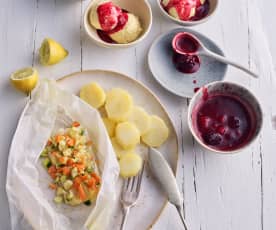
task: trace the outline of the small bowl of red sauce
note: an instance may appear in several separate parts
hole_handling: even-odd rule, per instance
[[[162,14],[168,19],[180,25],[185,26],[192,26],[200,24],[207,21],[215,12],[217,9],[218,4],[219,0],[177,0],[179,1],[171,0],[157,0],[157,3]]]
[[[190,130],[195,139],[204,147],[214,152],[221,153],[235,153],[240,151],[251,144],[256,138],[260,132],[263,121],[263,117],[261,107],[257,99],[249,90],[242,86],[235,83],[227,82],[213,82],[199,89],[190,102],[188,110],[188,122]]]

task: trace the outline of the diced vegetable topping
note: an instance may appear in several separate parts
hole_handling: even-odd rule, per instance
[[[56,191],[56,195],[54,199],[54,203],[65,203],[71,205],[77,205],[83,203],[87,204],[96,198],[101,183],[101,179],[97,170],[96,166],[95,158],[92,147],[93,143],[86,135],[85,131],[81,126],[79,122],[73,122],[71,127],[64,130],[59,130],[57,134],[50,137],[44,149],[41,153],[42,164],[50,176],[53,180],[53,182],[49,184],[49,188]]]

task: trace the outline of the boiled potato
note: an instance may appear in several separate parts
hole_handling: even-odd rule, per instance
[[[125,150],[117,141],[115,137],[114,136],[111,140],[112,145],[115,153],[118,159],[120,159],[122,156],[123,155],[127,153],[133,152],[135,148],[136,147],[134,147],[130,149]]]
[[[169,130],[165,123],[160,117],[154,115],[150,117],[150,127],[148,131],[143,135],[142,136],[142,141],[149,146],[154,147],[158,147],[162,145],[166,140],[167,139],[169,134]]]
[[[128,93],[128,92],[122,89],[118,88],[113,89],[107,93],[105,108],[107,113],[107,116],[111,119],[118,122],[127,120],[127,118],[132,108],[133,104],[132,98]]]
[[[108,118],[102,118],[102,119],[104,123],[108,133],[110,137],[113,137],[115,133],[116,122],[112,120],[111,120]]]
[[[129,153],[122,155],[121,159],[119,161],[120,171],[120,175],[124,178],[132,177],[137,175],[142,168],[143,164],[143,161],[141,157],[137,154],[133,152],[134,153]]]
[[[106,97],[104,90],[96,83],[93,82],[83,86],[80,91],[80,98],[82,99],[96,109],[104,105]]]
[[[145,134],[148,130],[150,126],[150,117],[145,111],[143,108],[136,106],[135,105],[132,109],[128,118],[128,122],[129,121],[136,125],[136,126],[140,132],[141,135]]]
[[[121,146],[125,149],[129,149],[134,147],[134,146],[140,142],[140,133],[139,131],[133,123],[127,122],[122,122],[117,125],[115,131],[115,135],[116,139]]]

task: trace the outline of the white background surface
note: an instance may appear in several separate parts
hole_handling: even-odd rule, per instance
[[[165,20],[158,10],[155,0],[150,1],[153,12],[153,26],[149,35],[143,43],[134,48],[122,50],[111,50],[98,47],[91,42],[84,33],[81,21],[83,12],[89,0],[82,2],[78,0],[1,0],[0,13],[0,119],[1,123],[0,140],[0,230],[10,230],[8,207],[5,191],[6,170],[9,146],[21,111],[27,99],[21,94],[13,90],[9,83],[9,74],[19,68],[32,65],[37,67],[42,77],[57,78],[75,71],[98,68],[116,70],[132,76],[141,81],[153,90],[167,108],[175,124],[180,142],[180,158],[178,172],[179,185],[184,196],[184,202],[187,221],[192,230],[271,230],[276,229],[276,150],[276,133],[271,130],[271,121],[272,114],[276,114],[276,100],[274,83],[275,77],[272,64],[276,65],[275,0],[260,0],[254,5],[255,0],[222,0],[217,13],[209,22],[193,28],[206,34],[220,45],[227,55],[248,66],[261,74],[261,80],[253,80],[237,70],[230,68],[225,79],[235,81],[250,88],[259,98],[263,106],[265,123],[262,133],[254,145],[238,155],[228,156],[217,155],[207,152],[195,144],[188,130],[185,118],[187,109],[187,100],[171,95],[154,81],[146,64],[146,55],[152,41],[162,32],[177,26]],[[43,39],[48,36],[60,41],[69,50],[70,54],[68,58],[60,64],[52,67],[41,67],[37,61],[37,51]],[[182,229],[176,211],[169,205],[152,229]],[[263,29],[266,33],[269,43],[269,47],[264,36]],[[258,14],[259,10],[262,14],[262,24]],[[274,59],[272,61],[268,47]]]

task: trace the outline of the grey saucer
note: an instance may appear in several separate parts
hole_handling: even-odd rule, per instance
[[[216,61],[212,58],[200,56],[201,64],[200,69],[196,73],[190,74],[185,74],[177,70],[174,65],[172,61],[172,56],[173,52],[171,42],[175,34],[179,32],[188,32],[194,34],[207,48],[216,53],[224,56],[223,51],[211,40],[202,34],[193,30],[184,28],[178,28],[170,31],[162,35],[155,40],[152,45],[149,51],[148,56],[148,61],[149,67],[155,79],[166,89],[176,95],[183,97],[191,98],[194,94],[196,89],[211,82],[215,81],[219,81],[223,80],[227,70],[227,65]]]

